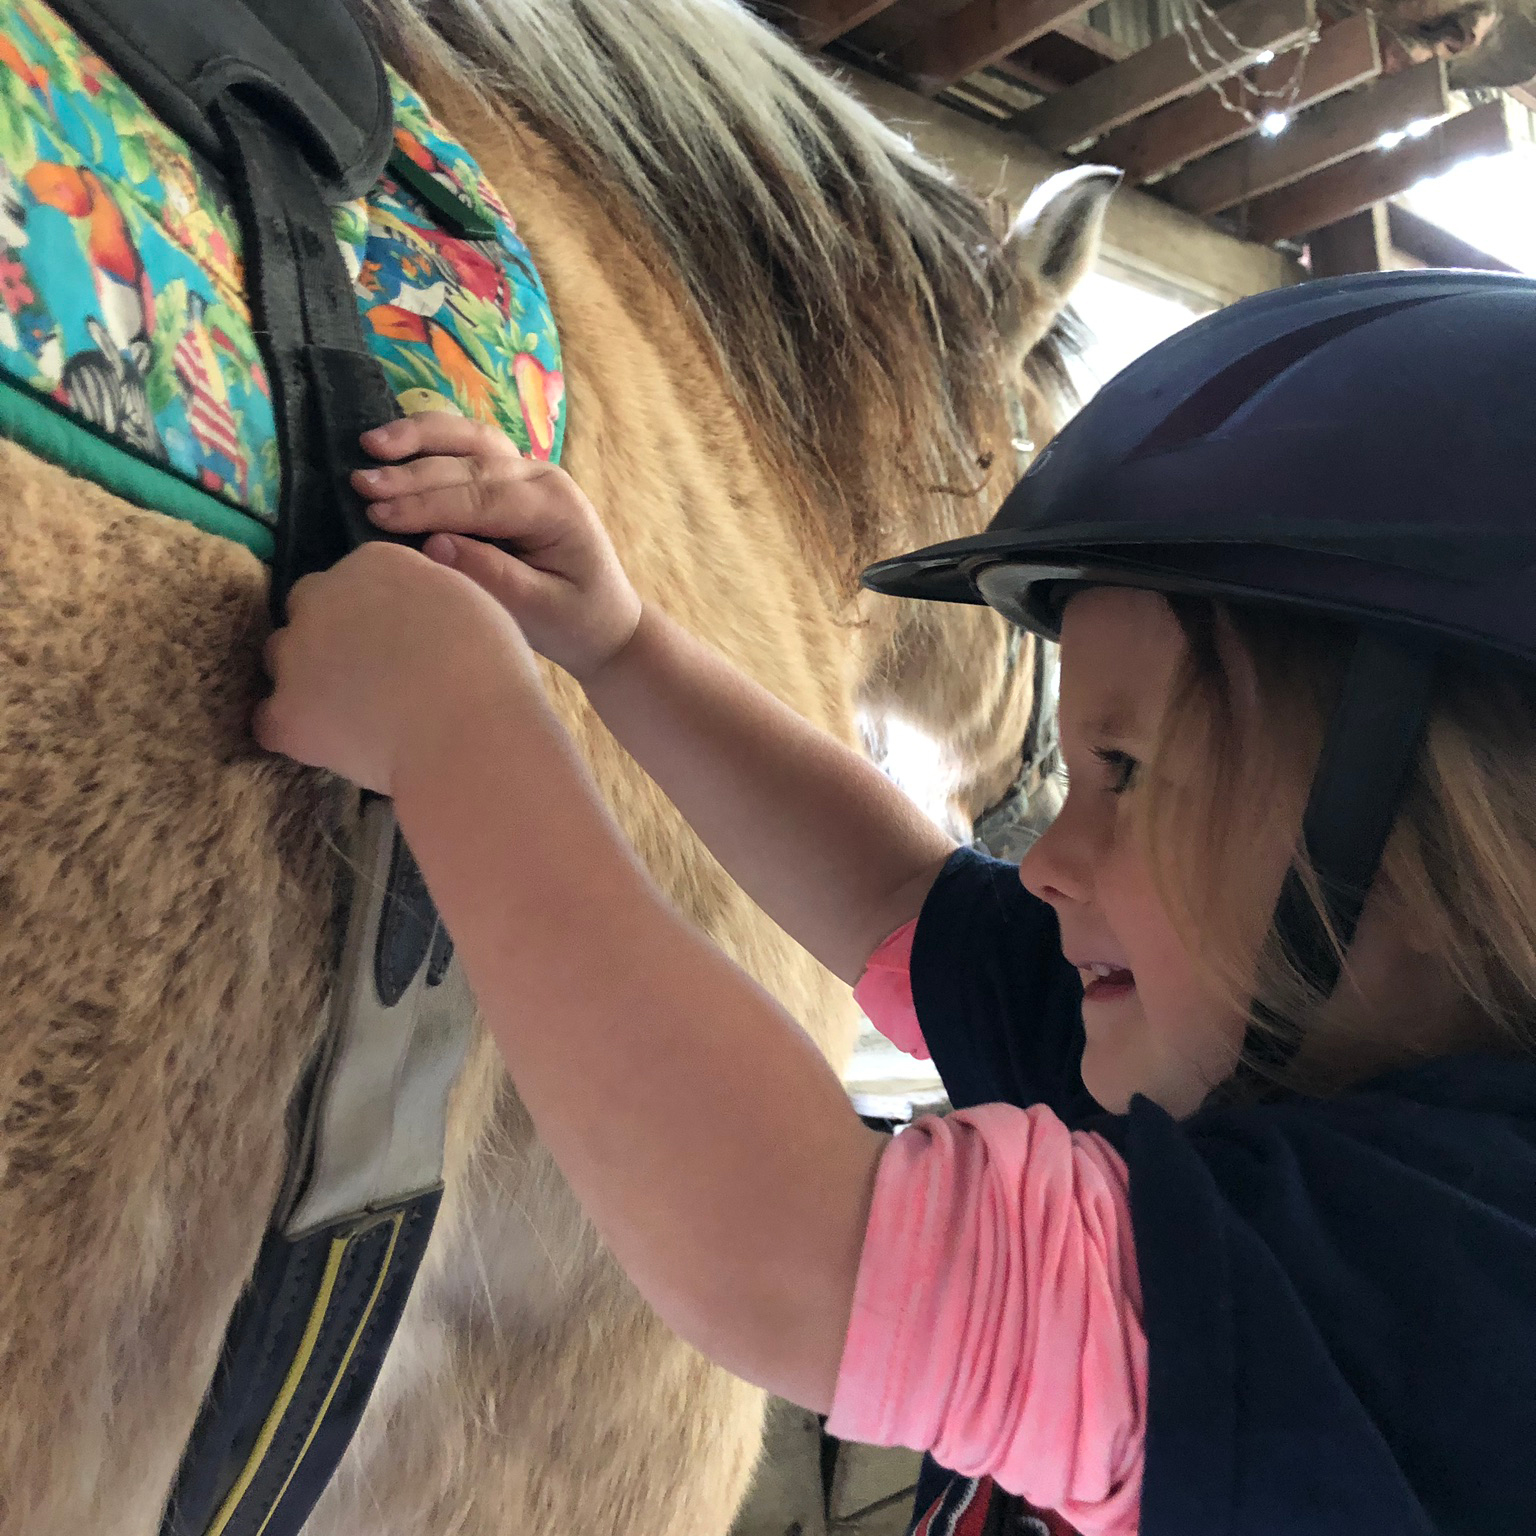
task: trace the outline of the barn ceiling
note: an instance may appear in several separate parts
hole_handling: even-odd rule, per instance
[[[759,7],[806,46],[885,77],[1072,160],[1112,163],[1125,170],[1128,182],[1242,237],[1268,244],[1293,241],[1390,198],[1467,156],[1499,152],[1527,134],[1533,97],[1523,89],[1466,94],[1450,89],[1445,61],[1371,14],[1327,0],[1234,0],[1214,10],[1203,0],[1116,0],[1092,6],[1077,0],[790,0]]]

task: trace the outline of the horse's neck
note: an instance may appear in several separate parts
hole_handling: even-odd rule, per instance
[[[1000,623],[989,614],[937,612],[865,598],[853,623],[843,566],[831,540],[808,539],[806,509],[814,495],[789,446],[764,443],[734,397],[693,308],[620,192],[608,193],[573,172],[553,146],[509,114],[492,115],[450,81],[424,87],[437,110],[480,159],[540,266],[561,331],[570,411],[565,463],[605,516],[629,568],[644,591],[813,720],[851,741],[856,708],[897,715],[933,738],[955,778],[937,797],[953,803],[958,825],[999,798],[1015,774],[1031,695],[1028,676],[1017,673]],[[982,518],[977,497],[924,494],[893,483],[884,511],[889,552],[973,531]]]

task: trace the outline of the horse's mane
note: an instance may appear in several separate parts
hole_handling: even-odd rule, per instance
[[[1034,299],[999,251],[1000,235],[986,207],[918,154],[778,34],[731,0],[369,0],[387,36],[517,108],[586,177],[610,193],[620,187],[673,264],[749,417],[804,472],[822,505],[844,513],[833,541],[850,564],[887,552],[912,532],[890,509],[914,504],[913,485],[940,492],[931,537],[943,537],[945,522],[978,521],[980,442],[997,431],[1000,330]]]

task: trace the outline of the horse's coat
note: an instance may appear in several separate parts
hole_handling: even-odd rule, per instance
[[[563,332],[570,421],[565,463],[603,511],[637,586],[812,720],[851,740],[857,708],[905,707],[996,775],[1011,776],[1028,713],[1028,682],[991,615],[963,613],[946,636],[852,599],[845,577],[857,560],[979,526],[1010,465],[1007,397],[1072,273],[1040,274],[990,233],[984,210],[924,167],[741,11],[713,0],[506,0],[434,10],[435,35],[400,1],[380,17],[396,62],[482,163],[539,263]],[[280,1177],[285,1107],[321,1020],[331,959],[330,903],[345,796],[314,776],[257,754],[246,736],[264,627],[264,570],[247,552],[153,513],[139,512],[11,445],[0,444],[0,968],[7,983],[0,1071],[0,1534],[151,1533]],[[760,1438],[761,1399],[667,1335],[599,1249],[483,1041],[459,1090],[441,1228],[359,1439],[310,1528],[339,1536],[723,1532],[745,1488]],[[552,673],[549,687],[623,827],[667,894],[784,1002],[835,1059],[847,1048],[855,1017],[846,991],[755,911],[596,722],[573,685]],[[610,106],[581,93],[607,71],[645,133],[626,137]],[[495,33],[538,26],[521,81]],[[817,301],[816,314],[785,313],[786,295]],[[468,55],[482,71],[480,99],[466,87]]]

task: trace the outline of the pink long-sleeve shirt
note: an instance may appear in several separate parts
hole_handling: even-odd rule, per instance
[[[925,1118],[893,1140],[881,1160],[828,1431],[842,1439],[930,1450],[941,1464],[967,1476],[985,1476],[1039,1508],[1055,1511],[1086,1536],[1132,1536],[1137,1529],[1145,1442],[1147,1359],[1125,1163],[1103,1136],[1070,1129],[1044,1106],[987,1105],[942,1118]],[[874,1024],[900,1049],[926,1056],[912,998],[909,971],[914,923],[892,935],[871,958],[855,995]]]

